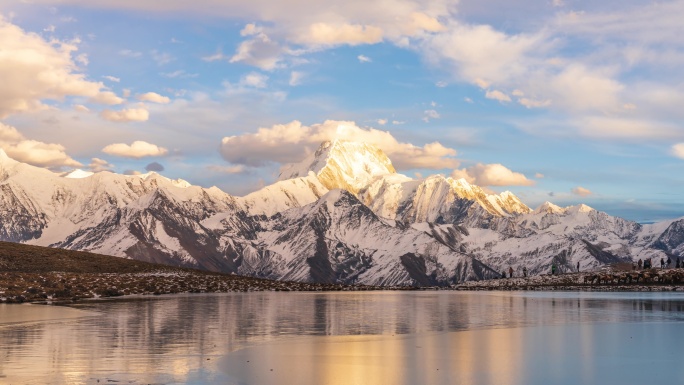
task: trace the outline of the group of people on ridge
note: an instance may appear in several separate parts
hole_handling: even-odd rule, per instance
[[[642,260],[640,259],[636,262],[632,262],[632,270],[642,269],[649,269],[654,267],[651,262],[651,258]],[[660,263],[661,269],[670,268],[672,261],[669,255],[666,261],[664,258],[660,258]],[[684,263],[681,262],[679,257],[678,257],[675,264],[675,268],[684,267]]]
[[[551,266],[551,273],[552,275],[556,275],[558,271],[557,267],[555,262],[553,262]],[[509,267],[508,272],[508,277],[512,279],[514,275],[514,271],[512,267]],[[524,265],[522,269],[523,277],[527,277],[527,267],[525,266]],[[501,274],[502,279],[507,277],[506,271],[504,269]],[[580,262],[578,261],[576,267],[578,273],[580,270]],[[677,262],[677,267],[679,267],[679,258]]]

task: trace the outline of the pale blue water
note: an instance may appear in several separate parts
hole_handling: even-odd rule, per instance
[[[684,384],[684,293],[661,293],[381,292],[359,293],[285,293],[281,292],[172,296],[80,304],[81,313],[70,308],[0,304],[0,384],[82,384],[145,383],[182,384],[492,384],[515,385],[554,384]]]

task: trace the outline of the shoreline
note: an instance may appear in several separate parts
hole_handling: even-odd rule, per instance
[[[418,290],[416,287],[400,286],[392,287],[312,283],[277,281],[233,275],[195,271],[154,271],[141,273],[84,273],[62,272],[29,273],[21,272],[0,272],[0,303],[17,303],[74,302],[85,299],[112,298],[116,297],[177,294],[190,293],[217,293],[271,291],[327,292],[338,291]]]
[[[608,266],[596,271],[593,271],[523,277],[504,278],[481,281],[471,281],[452,286],[451,290],[464,291],[484,291],[491,290],[514,291],[563,291],[628,292],[684,292],[684,268],[633,270],[617,266]]]
[[[163,295],[185,293],[219,293],[265,291],[331,292],[338,291],[425,291],[429,290],[452,291],[483,291],[487,290],[516,291],[580,291],[625,292],[684,291],[684,268],[633,270],[631,264],[622,263],[603,267],[594,271],[473,281],[436,287],[352,285],[280,281],[170,266],[90,253],[4,242],[0,242],[0,303],[71,303],[81,300],[130,296]]]
[[[203,272],[185,271],[159,271],[140,273],[80,273],[58,272],[35,273],[7,272],[0,273],[0,303],[11,304],[31,303],[42,304],[64,304],[75,303],[81,300],[89,300],[183,294],[278,291],[300,292],[379,291],[501,291],[636,292],[684,292],[684,284],[666,284],[655,282],[637,284],[583,284],[584,277],[597,274],[593,272],[564,274],[552,276],[536,276],[524,278],[508,278],[480,281],[471,281],[446,287],[380,286],[346,285],[276,281],[233,275]]]

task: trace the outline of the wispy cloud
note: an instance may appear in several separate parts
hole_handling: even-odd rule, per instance
[[[117,52],[122,56],[134,58],[138,58],[142,56],[142,52],[135,51],[128,49],[124,49]]]
[[[161,76],[168,78],[176,79],[176,78],[180,79],[195,78],[199,76],[199,74],[197,73],[188,73],[184,70],[176,70],[178,71],[160,73]]]

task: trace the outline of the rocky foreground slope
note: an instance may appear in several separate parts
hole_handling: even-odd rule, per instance
[[[645,226],[594,210],[584,205],[563,208],[547,203],[532,211],[512,193],[490,194],[467,182],[437,175],[419,180],[396,173],[388,157],[376,147],[363,143],[336,141],[324,143],[301,163],[285,167],[279,181],[244,197],[234,197],[214,187],[206,189],[151,173],[134,177],[104,172],[93,174],[74,172],[65,176],[11,160],[0,149],[0,240],[113,255],[143,261],[278,280],[309,282],[378,285],[447,286],[466,281],[489,279],[512,266],[518,273],[525,266],[532,276],[547,272],[554,263],[566,272],[579,262],[583,271],[613,263],[646,258],[674,258],[684,253],[684,218]]]
[[[276,281],[160,265],[122,258],[89,253],[0,242],[0,302],[13,303],[44,301],[71,301],[89,298],[116,297],[126,295],[152,295],[186,293],[208,293],[262,291],[352,291],[385,289],[378,287]],[[393,287],[392,289],[410,289],[406,287]]]

